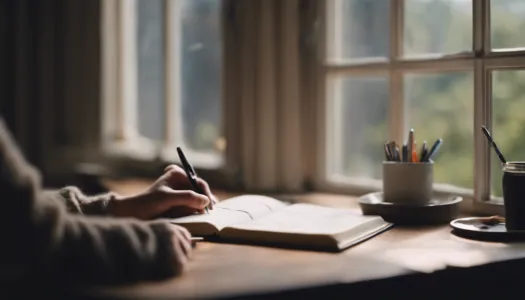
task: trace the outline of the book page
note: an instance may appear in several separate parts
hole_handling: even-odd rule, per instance
[[[296,234],[323,235],[327,235],[334,236],[348,231],[363,224],[378,219],[374,216],[367,216],[359,215],[350,210],[325,207],[309,204],[294,204],[276,212],[258,219],[251,222],[230,226],[229,228],[244,230]]]
[[[257,195],[244,195],[224,200],[215,205],[213,210],[209,210],[209,214],[198,214],[170,220],[173,223],[183,225],[189,223],[209,223],[214,225],[219,230],[230,225],[248,222],[255,220],[285,207],[287,205],[280,201],[270,197]]]

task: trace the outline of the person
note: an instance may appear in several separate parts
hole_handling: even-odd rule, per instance
[[[182,227],[155,218],[166,213],[178,216],[202,212],[207,205],[211,210],[217,201],[205,180],[198,181],[206,195],[198,194],[190,190],[189,182],[183,170],[175,165],[168,166],[163,174],[146,190],[139,194],[127,197],[111,193],[90,197],[85,195],[76,187],[68,186],[55,191],[43,189],[38,171],[26,161],[0,115],[0,234],[3,243],[0,249],[0,280],[4,283],[34,278],[50,280],[54,282],[74,284],[112,284],[165,279],[180,274],[188,261],[192,250],[189,232]]]

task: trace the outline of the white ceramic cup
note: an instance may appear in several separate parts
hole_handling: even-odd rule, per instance
[[[417,162],[415,163],[405,162],[383,161],[383,201],[397,204],[414,205],[426,205],[432,200],[433,188],[433,162]]]

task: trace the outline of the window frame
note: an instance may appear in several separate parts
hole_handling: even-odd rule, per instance
[[[327,107],[328,102],[326,82],[331,76],[344,75],[365,75],[388,74],[390,96],[389,103],[389,119],[389,127],[388,138],[394,140],[403,140],[405,135],[404,113],[403,74],[407,72],[428,73],[455,71],[471,71],[474,79],[474,133],[474,185],[473,189],[464,189],[441,184],[434,184],[435,193],[444,195],[453,194],[464,196],[464,204],[476,211],[490,213],[502,213],[502,200],[490,196],[490,169],[491,149],[481,131],[476,129],[485,124],[490,131],[492,127],[492,83],[491,72],[495,70],[510,69],[525,69],[525,51],[521,49],[492,50],[490,40],[491,36],[490,25],[490,0],[472,0],[473,24],[472,51],[451,55],[402,58],[404,23],[404,0],[390,0],[390,56],[387,60],[375,59],[353,62],[339,62],[327,59],[331,36],[335,30],[332,13],[336,10],[332,7],[338,0],[318,1],[317,10],[316,31],[317,45],[315,59],[317,66],[317,84],[315,93],[317,98],[317,133],[316,142],[317,160],[315,184],[318,190],[357,194],[381,190],[381,180],[361,180],[354,178],[329,178],[327,171],[327,152],[329,137]]]
[[[129,105],[137,102],[136,76],[137,70],[135,46],[135,0],[101,1],[102,28],[101,33],[101,128],[100,137],[101,143],[96,160],[105,162],[117,173],[130,173],[134,175],[158,176],[158,171],[170,163],[180,163],[176,150],[176,145],[182,141],[177,136],[182,135],[180,127],[173,123],[173,118],[166,117],[164,144],[159,146],[154,142],[139,136],[137,132],[136,105]],[[209,178],[220,186],[234,186],[235,176],[233,159],[238,148],[237,139],[231,137],[237,135],[236,124],[230,116],[234,113],[230,108],[235,103],[236,97],[229,97],[233,92],[229,84],[233,70],[223,67],[221,83],[223,90],[221,97],[222,129],[223,135],[228,142],[226,149],[220,156],[192,151],[186,147],[185,151],[198,173]],[[180,96],[177,92],[177,87],[173,86],[174,78],[180,75],[177,67],[179,56],[177,52],[179,39],[174,38],[173,30],[177,30],[176,12],[179,0],[164,0],[165,11],[165,57],[166,63],[165,74],[166,115],[170,115],[180,110]],[[231,0],[223,0],[221,15],[223,66],[231,62],[232,56],[228,54],[232,41],[232,37],[226,27],[231,27],[227,14],[231,9]]]

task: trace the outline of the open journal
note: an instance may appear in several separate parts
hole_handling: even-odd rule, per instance
[[[380,216],[364,216],[347,209],[333,208],[309,204],[293,204],[289,205],[270,197],[255,195],[244,195],[225,200],[214,206],[209,214],[193,215],[170,220],[171,222],[185,227],[195,236],[212,237],[219,240],[252,244],[265,244],[295,248],[301,248],[328,251],[340,251],[367,239],[391,227],[391,223],[385,222]]]

